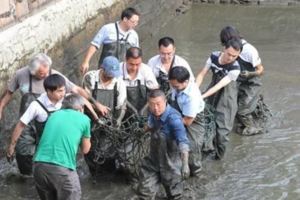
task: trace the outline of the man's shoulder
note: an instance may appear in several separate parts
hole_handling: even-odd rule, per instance
[[[156,55],[152,57],[148,60],[148,65],[151,67],[153,67],[157,64],[159,63],[160,59],[159,55]]]
[[[15,72],[17,78],[18,77],[24,76],[28,75],[29,77],[30,73],[29,68],[28,66],[25,66],[19,69]]]

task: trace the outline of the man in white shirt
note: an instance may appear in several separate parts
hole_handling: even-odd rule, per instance
[[[142,111],[142,110],[147,103],[147,90],[158,89],[159,87],[156,79],[153,73],[150,68],[146,64],[142,63],[142,50],[137,47],[132,47],[127,50],[126,55],[126,62],[121,63],[121,74],[126,85],[127,89],[127,100],[138,112]]]
[[[159,54],[149,59],[148,64],[148,65],[152,70],[157,80],[160,85],[160,89],[164,91],[165,93],[170,89],[168,79],[168,74],[170,69],[174,66],[181,66],[185,68],[189,71],[190,75],[190,81],[193,82],[195,81],[195,78],[190,66],[187,61],[183,58],[177,55],[175,55],[175,51],[176,49],[174,40],[170,37],[164,37],[159,40],[158,44],[159,50]]]
[[[7,154],[8,161],[12,161],[15,150],[16,145],[20,136],[26,137],[30,134],[31,140],[27,139],[21,140],[17,147],[24,151],[25,150],[29,152],[22,152],[22,154],[17,154],[16,156],[18,166],[21,174],[27,175],[31,175],[32,171],[32,158],[36,148],[36,146],[43,130],[43,127],[50,113],[57,110],[61,108],[63,99],[65,95],[65,87],[66,81],[61,75],[57,74],[52,74],[47,77],[44,81],[44,86],[46,93],[41,94],[41,96],[37,98],[37,100],[32,102],[21,117],[14,130],[11,137],[10,143],[7,149]],[[36,132],[32,132],[32,129],[25,130],[31,132],[28,134],[22,134],[22,132],[33,120],[36,127]]]
[[[99,60],[98,67],[100,67],[102,63],[104,58],[111,55],[117,57],[120,61],[124,61],[125,54],[127,49],[132,46],[139,47],[139,40],[138,35],[134,29],[138,24],[140,15],[136,9],[130,7],[123,10],[121,16],[121,20],[114,23],[110,23],[103,26],[96,35],[91,43],[90,47],[88,49],[82,64],[81,63],[80,70],[83,75],[89,70],[89,64],[90,60],[96,51],[102,46],[103,46],[101,55]]]

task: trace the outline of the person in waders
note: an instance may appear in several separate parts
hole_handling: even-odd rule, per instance
[[[142,50],[137,47],[132,47],[127,50],[126,55],[126,61],[121,63],[120,64],[121,71],[121,75],[125,83],[127,92],[126,113],[124,118],[124,122],[126,122],[125,129],[131,128],[132,123],[136,123],[136,119],[139,120],[140,127],[144,127],[144,119],[147,115],[147,93],[149,90],[158,89],[159,86],[153,73],[150,68],[146,64],[142,63]],[[123,161],[122,161],[121,165],[124,166],[124,171],[130,173],[131,178],[135,176],[134,174],[136,170],[134,167],[138,164],[134,162],[134,157],[137,153],[138,149],[134,149],[133,141],[129,138],[122,141],[124,142],[123,148],[119,150],[119,154]],[[130,134],[134,135],[135,131]]]
[[[237,110],[237,96],[238,90],[236,81],[240,73],[240,67],[236,59],[237,59],[239,55],[242,48],[241,40],[237,39],[230,39],[225,45],[223,51],[217,51],[213,52],[207,60],[204,68],[200,72],[197,76],[196,81],[197,86],[200,87],[206,74],[210,69],[212,72],[212,80],[208,88],[204,93],[202,97],[207,99],[206,103],[211,105],[214,107],[215,111],[216,135],[215,138],[215,158],[220,160],[224,156],[228,139],[227,135],[229,134],[233,127],[234,120]]]
[[[108,122],[113,122],[112,126],[119,128],[121,125],[122,120],[125,114],[126,104],[126,86],[122,78],[120,71],[120,64],[117,58],[112,56],[107,56],[103,61],[100,69],[96,70],[90,71],[86,73],[83,79],[83,87],[92,95],[95,100],[100,102],[106,106],[109,107],[110,111],[109,116],[103,116],[108,119]],[[107,134],[114,134],[103,129],[96,129],[92,131],[92,139],[91,137],[92,144],[90,152],[84,157],[89,167],[92,176],[97,176],[99,172],[101,173],[104,171],[112,171],[116,169],[115,164],[116,151],[115,147]],[[99,157],[98,154],[100,150],[101,155],[104,155],[104,157]]]
[[[76,170],[76,159],[79,147],[83,154],[87,154],[91,147],[90,136],[90,119],[83,113],[84,99],[80,96],[76,94],[69,94],[64,99],[62,109],[53,113],[48,119],[43,132],[35,155],[34,156],[34,165],[33,176],[38,194],[41,200],[81,200],[81,187],[79,177]]]
[[[6,106],[12,98],[13,93],[19,89],[22,96],[20,106],[19,117],[21,117],[31,102],[35,100],[40,95],[46,91],[43,85],[45,79],[51,74],[58,74],[65,78],[66,84],[66,92],[68,93],[73,92],[71,93],[79,94],[85,98],[85,102],[88,108],[92,113],[94,118],[97,119],[98,117],[94,110],[92,106],[87,99],[93,100],[84,89],[76,85],[69,80],[59,72],[51,68],[52,61],[50,57],[43,53],[39,53],[30,60],[28,65],[20,69],[18,69],[8,83],[7,89],[2,96],[0,103],[0,120],[2,117],[3,111]],[[31,175],[32,171],[32,157],[35,151],[35,146],[36,146],[34,133],[35,131],[35,127],[33,123],[29,123],[25,128],[18,141],[16,145],[16,158],[21,175]],[[100,103],[98,102],[94,102],[95,106],[97,110],[104,114],[108,112],[108,108]]]
[[[89,63],[92,57],[98,49],[102,46],[102,50],[98,64],[98,67],[101,67],[103,60],[106,56],[115,56],[118,60],[123,61],[125,57],[126,51],[129,47],[139,47],[139,40],[138,35],[134,29],[138,25],[140,13],[136,9],[129,7],[122,11],[121,17],[121,21],[116,22],[107,24],[102,27],[96,35],[90,45],[88,49],[82,64],[81,63],[80,70],[83,75],[88,71],[89,67]]]
[[[137,196],[133,199],[155,199],[156,194],[158,191],[160,182],[164,186],[168,199],[182,199],[184,178],[185,179],[189,177],[189,168],[188,164],[189,150],[189,141],[187,137],[186,132],[181,115],[178,111],[170,106],[167,102],[166,97],[163,91],[157,89],[149,92],[148,101],[150,114],[149,113],[147,126],[145,128],[151,131],[150,153],[143,159],[140,170],[139,183],[137,191]]]
[[[226,26],[221,30],[220,35],[220,39],[223,46],[226,42],[232,38],[237,38],[241,39],[243,47],[241,52],[237,60],[238,60],[241,70],[241,72],[237,80],[238,84],[238,103],[237,120],[241,123],[241,127],[237,129],[239,134],[244,135],[253,135],[258,134],[263,132],[264,128],[264,123],[261,123],[262,126],[259,126],[259,123],[255,123],[256,120],[263,121],[263,116],[258,116],[255,120],[253,114],[257,107],[262,94],[262,82],[261,77],[264,71],[261,59],[258,52],[256,48],[241,37],[238,31],[235,27],[230,26]]]
[[[187,61],[183,58],[175,54],[175,50],[176,50],[174,39],[170,37],[162,37],[158,42],[159,54],[149,59],[148,64],[148,65],[152,70],[160,86],[160,89],[164,91],[166,95],[169,92],[170,88],[168,78],[168,74],[170,69],[174,66],[182,66],[186,68],[189,72],[190,74],[190,81],[194,82],[195,80],[194,75]]]
[[[190,141],[190,148],[189,165],[191,172],[191,176],[198,176],[201,171],[202,167],[202,151],[205,131],[204,126],[204,114],[203,112],[205,104],[202,98],[200,91],[194,82],[190,81],[190,75],[189,71],[185,68],[181,66],[174,66],[169,72],[168,76],[170,84],[172,88],[171,93],[169,100],[170,105],[172,106],[180,112],[183,118],[183,122],[186,127],[187,131],[187,135]]]
[[[33,143],[30,144],[22,144],[29,147],[24,147],[33,149],[29,156],[21,156],[17,153],[17,163],[21,173],[29,175],[31,173],[32,161],[32,156],[35,151],[35,148],[38,143],[47,119],[51,113],[55,111],[60,109],[62,105],[62,101],[65,95],[65,85],[66,81],[61,75],[57,74],[52,74],[47,77],[44,81],[44,86],[46,93],[42,93],[36,100],[32,102],[21,117],[15,128],[12,133],[11,137],[10,142],[7,148],[6,155],[8,160],[12,162],[15,149],[18,140],[26,126],[28,126],[32,121],[35,126],[35,131],[30,133],[31,138],[27,139]],[[29,136],[25,133],[25,138]]]

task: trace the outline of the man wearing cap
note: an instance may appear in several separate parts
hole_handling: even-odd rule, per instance
[[[110,121],[116,122],[112,125],[120,126],[123,117],[125,113],[126,90],[126,86],[124,82],[120,76],[120,66],[119,62],[117,58],[113,56],[109,56],[104,59],[100,69],[98,70],[89,71],[83,78],[83,86],[88,93],[93,96],[95,100],[100,102],[104,105],[110,108]],[[92,143],[92,147],[90,153],[86,156],[86,160],[89,166],[92,176],[97,174],[97,169],[101,169],[101,167],[97,166],[97,160],[105,159],[107,162],[102,165],[102,168],[107,166],[109,169],[114,169],[114,167],[109,167],[109,163],[114,165],[114,148],[110,144],[107,137],[103,134],[98,134],[99,130],[94,130],[92,134],[92,141],[98,141],[98,143]],[[96,161],[95,149],[99,151],[99,149],[103,152],[108,152],[113,157],[107,158],[100,158],[98,156]],[[106,131],[102,129],[101,131]],[[109,118],[109,116],[105,117]]]

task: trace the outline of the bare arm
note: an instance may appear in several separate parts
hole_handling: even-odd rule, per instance
[[[202,96],[204,98],[208,97],[212,95],[222,88],[229,84],[231,81],[231,79],[227,76],[225,76],[225,77],[221,79],[218,83],[205,92]]]
[[[85,104],[90,111],[91,111],[95,118],[97,115],[94,110],[91,104],[95,105],[96,109],[104,116],[107,115],[110,109],[107,107],[98,102],[90,96],[90,95],[87,91],[80,87],[75,85],[72,89],[72,92],[80,95],[85,98],[85,99],[90,101],[91,103],[90,103],[87,101],[85,101]],[[97,116],[96,120],[98,118]]]
[[[7,153],[6,151],[7,157],[12,157],[12,156],[14,153],[15,147],[18,140],[22,132],[26,126],[25,124],[20,121],[19,121],[16,126],[12,134],[10,142],[7,148]]]
[[[3,110],[11,99],[12,97],[13,92],[12,92],[8,90],[6,90],[2,96],[2,98],[0,102],[0,119],[1,121],[2,117]]]
[[[196,83],[198,87],[200,87],[203,81],[203,80],[209,69],[210,68],[204,67],[199,73],[196,78]]]
[[[260,64],[256,66],[256,70],[254,71],[256,71],[256,75],[259,76],[261,76],[263,74],[264,70],[264,68],[262,64]]]
[[[81,150],[83,154],[87,154],[89,152],[91,145],[90,138],[83,137],[81,141]]]
[[[88,49],[82,64],[81,63],[80,70],[83,75],[87,72],[89,68],[89,64],[90,60],[94,54],[97,50],[97,48],[95,46],[91,45],[90,46]]]

